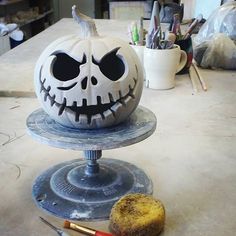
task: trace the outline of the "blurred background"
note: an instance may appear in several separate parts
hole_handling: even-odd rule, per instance
[[[152,6],[154,1],[149,0],[145,1],[123,1],[101,0],[0,0],[0,23],[5,25],[10,23],[14,23],[18,25],[19,29],[23,32],[24,38],[22,41],[27,40],[61,19],[71,17],[71,6],[75,4],[78,5],[81,12],[93,18],[102,19],[133,19],[131,20],[139,19],[141,15],[146,18],[150,18]],[[184,4],[184,19],[191,19],[195,17],[201,12],[206,20],[214,9],[227,1],[217,0],[165,0],[159,0],[159,4],[165,3],[166,4],[171,3]],[[9,40],[9,35],[1,35],[0,40],[0,55],[7,51],[12,47]]]

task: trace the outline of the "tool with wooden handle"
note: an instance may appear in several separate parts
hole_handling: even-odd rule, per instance
[[[90,236],[113,236],[112,234],[100,231],[95,230],[90,228],[79,225],[68,221],[65,221],[64,224],[64,228],[66,228],[71,229],[84,234]]]

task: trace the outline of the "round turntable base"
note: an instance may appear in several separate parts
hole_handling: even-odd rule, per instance
[[[110,211],[115,202],[124,195],[130,193],[141,193],[152,194],[152,182],[142,170],[132,164],[124,161],[113,159],[103,158],[99,160],[102,156],[102,150],[121,147],[133,144],[141,141],[150,136],[154,131],[156,127],[156,118],[154,114],[146,108],[138,107],[126,121],[119,125],[112,127],[102,129],[90,130],[74,129],[62,126],[53,120],[41,109],[37,110],[30,115],[27,120],[27,125],[30,135],[41,142],[56,147],[75,150],[83,150],[85,159],[81,159],[64,162],[50,168],[40,175],[34,182],[32,194],[37,206],[50,213],[63,218],[81,220],[104,220],[109,218]]]
[[[97,175],[91,176],[85,174],[86,161],[81,159],[62,163],[51,168],[39,176],[36,180],[33,187],[33,197],[39,207],[44,209],[57,216],[68,219],[87,220],[103,220],[108,219],[110,211],[114,203],[119,200],[119,198],[128,193],[134,192],[152,194],[152,183],[150,180],[142,170],[131,164],[123,161],[104,158],[99,161],[100,172]]]

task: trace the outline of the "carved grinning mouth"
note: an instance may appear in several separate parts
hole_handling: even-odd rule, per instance
[[[46,80],[45,78],[42,82],[40,78],[40,81],[41,86],[40,93],[44,92],[44,102],[46,102],[48,98],[49,99],[51,107],[55,105],[58,109],[58,115],[60,116],[62,115],[64,111],[68,111],[69,110],[73,112],[75,117],[75,121],[79,123],[79,118],[82,114],[87,116],[87,121],[90,125],[92,116],[99,114],[101,115],[102,119],[106,120],[105,119],[104,112],[108,110],[112,112],[113,116],[116,117],[116,112],[117,108],[116,104],[121,104],[122,106],[126,106],[129,99],[128,98],[134,99],[135,97],[134,93],[133,92],[137,84],[137,79],[133,78],[134,82],[135,82],[133,88],[129,85],[129,92],[124,96],[123,97],[121,91],[119,91],[119,95],[120,97],[118,100],[114,101],[114,99],[111,93],[108,93],[109,98],[110,102],[105,104],[101,104],[101,97],[97,95],[97,104],[95,105],[87,105],[87,100],[85,99],[82,100],[82,106],[77,106],[77,102],[75,100],[72,105],[73,106],[67,106],[67,101],[65,97],[64,96],[63,103],[61,104],[57,102],[56,101],[56,95],[50,95],[49,93],[51,89],[50,85],[46,89],[44,85]]]

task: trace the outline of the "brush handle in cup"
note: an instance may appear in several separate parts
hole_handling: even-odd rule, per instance
[[[180,49],[180,53],[181,53],[179,65],[178,65],[176,73],[177,73],[183,69],[187,62],[187,55],[185,51],[181,50]]]

